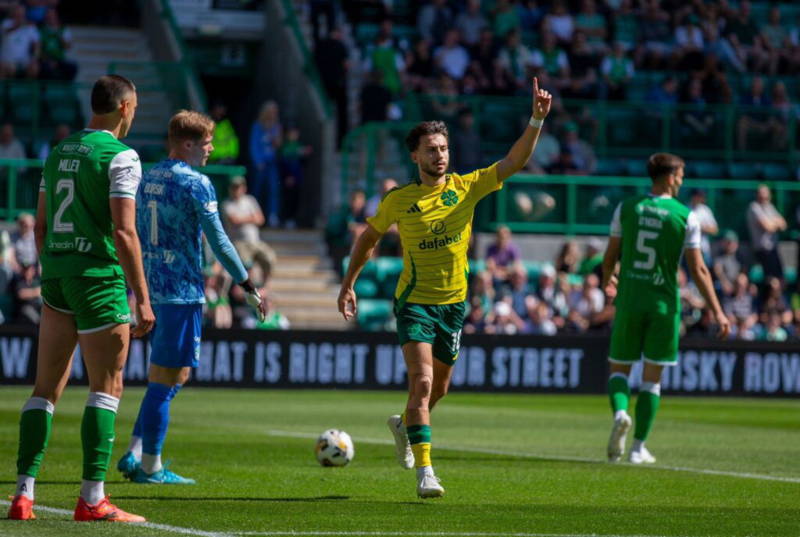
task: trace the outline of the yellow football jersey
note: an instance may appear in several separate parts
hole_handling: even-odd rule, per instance
[[[404,265],[394,296],[400,303],[437,304],[449,304],[467,300],[467,278],[469,270],[467,255],[475,206],[483,197],[503,186],[498,182],[496,164],[464,175],[448,174],[443,184],[431,187],[417,181],[390,191],[381,202],[375,215],[366,221],[383,235],[393,223],[397,223],[403,249]]]

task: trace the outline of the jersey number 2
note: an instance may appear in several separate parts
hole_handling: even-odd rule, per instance
[[[66,190],[66,194],[54,216],[53,227],[53,231],[59,233],[74,233],[74,224],[63,220],[64,213],[74,199],[74,183],[73,179],[58,179],[56,186],[56,194],[60,194],[62,190]]]
[[[633,264],[634,268],[644,270],[650,270],[655,266],[656,256],[656,252],[654,248],[646,244],[647,240],[657,239],[658,233],[654,231],[644,230],[639,230],[636,241],[636,248],[637,252],[646,255],[646,260],[636,260]]]

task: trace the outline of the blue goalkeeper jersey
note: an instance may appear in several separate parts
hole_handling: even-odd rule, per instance
[[[223,230],[219,215],[215,190],[208,177],[194,170],[184,161],[168,159],[160,162],[144,174],[137,193],[137,229],[142,247],[144,268],[153,304],[195,304],[205,302],[203,269],[204,263],[202,240],[203,231],[216,257],[239,284],[247,278],[247,274],[237,253]]]

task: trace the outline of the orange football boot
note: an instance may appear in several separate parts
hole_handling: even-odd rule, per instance
[[[15,520],[34,520],[36,517],[32,509],[34,501],[23,495],[17,495],[12,498],[12,502],[8,512],[8,519]]]
[[[125,512],[109,502],[108,496],[93,506],[88,504],[83,498],[79,497],[77,505],[74,512],[74,520],[79,521],[96,521],[119,522],[146,522],[145,518],[138,515]]]

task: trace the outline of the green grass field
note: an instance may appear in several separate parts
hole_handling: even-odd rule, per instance
[[[685,398],[667,397],[648,445],[659,461],[653,468],[603,462],[611,416],[604,396],[450,394],[433,415],[433,461],[448,493],[441,499],[423,501],[416,499],[414,471],[403,471],[395,462],[385,418],[401,409],[405,395],[399,392],[281,391],[185,389],[173,404],[172,423],[164,454],[176,472],[198,479],[198,486],[150,486],[125,483],[115,470],[109,472],[107,490],[121,507],[149,518],[147,525],[80,524],[70,521],[81,477],[79,427],[86,388],[71,388],[56,409],[53,437],[36,488],[38,521],[26,522],[0,520],[0,535],[48,537],[103,536],[375,535],[510,536],[800,536],[800,401]],[[0,391],[0,481],[9,495],[14,491],[18,412],[30,390],[4,387]],[[354,436],[356,459],[346,468],[321,468],[311,452],[316,435],[330,427],[342,428]],[[113,466],[125,448],[143,390],[129,388],[121,403]]]

